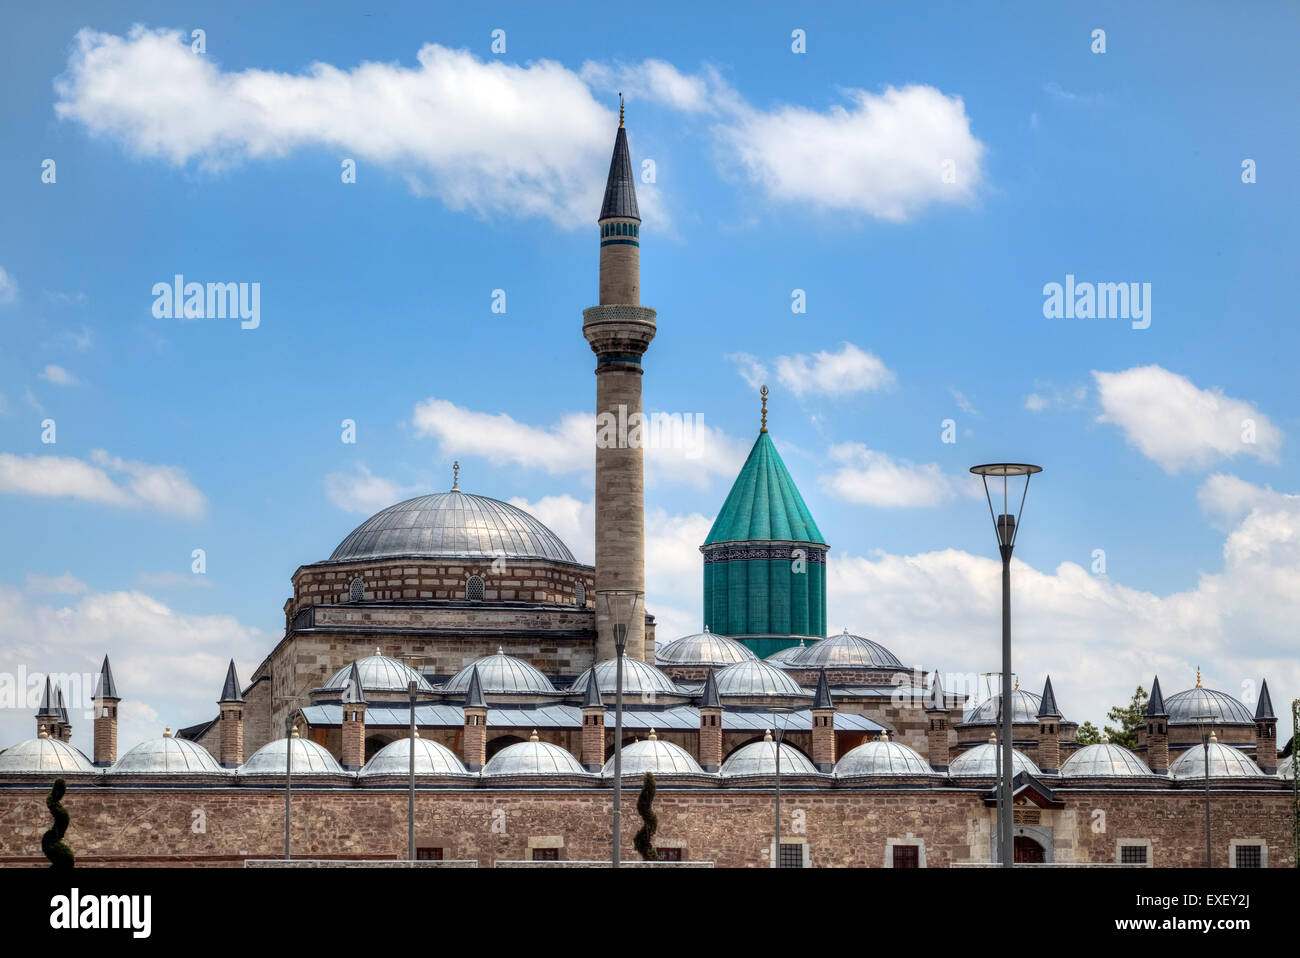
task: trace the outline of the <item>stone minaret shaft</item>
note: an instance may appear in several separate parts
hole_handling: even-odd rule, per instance
[[[640,306],[639,273],[639,213],[622,111],[599,220],[600,254],[599,305],[584,310],[583,332],[597,358],[597,401],[595,491],[595,557],[597,590],[644,590],[644,494],[643,453],[640,441],[642,356],[656,333],[656,311]],[[615,657],[613,623],[597,601],[597,661]],[[626,655],[645,659],[644,614],[628,625]]]

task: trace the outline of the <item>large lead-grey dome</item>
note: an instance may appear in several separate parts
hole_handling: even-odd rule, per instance
[[[528,662],[506,654],[500,647],[496,654],[479,658],[463,668],[442,687],[443,692],[468,692],[473,672],[477,666],[482,692],[489,694],[506,694],[527,693],[554,694],[556,690],[548,678]]]
[[[411,679],[416,680],[418,691],[433,692],[432,686],[416,671],[398,660],[382,655],[377,648],[375,655],[356,660],[363,691],[407,691]],[[351,669],[351,663],[335,673],[325,685],[325,689],[341,691],[346,687]]]
[[[720,768],[720,774],[724,777],[775,775],[777,747],[775,742],[768,738],[741,747],[728,756]],[[783,741],[780,745],[780,758],[782,774],[814,775],[819,773],[807,755]]]
[[[469,774],[460,760],[451,750],[432,740],[418,737],[413,740],[409,738],[402,738],[388,744],[373,755],[360,772],[361,778],[366,778],[390,775],[409,775],[412,755],[411,742],[414,741],[414,769],[417,776],[439,775],[464,776]]]
[[[1000,758],[998,745],[994,742],[987,742],[973,747],[959,754],[949,765],[949,777],[997,777],[999,773]],[[1034,762],[1018,750],[1012,749],[1013,776],[1022,772],[1037,776],[1042,774]]]
[[[523,510],[499,500],[455,490],[416,497],[385,508],[360,524],[339,545],[330,557],[331,561],[371,559],[389,557],[472,557],[538,559],[575,563],[575,558],[566,545],[546,526]]]
[[[859,776],[937,776],[933,769],[916,751],[902,743],[888,740],[873,740],[858,746],[846,753],[835,766],[834,773],[838,779]]]
[[[704,632],[685,636],[656,646],[656,663],[661,666],[708,666],[721,667],[756,658],[755,654],[741,643],[731,638],[711,632],[706,628]]]
[[[110,775],[202,774],[223,775],[231,774],[230,770],[220,766],[209,751],[194,741],[172,737],[169,731],[162,737],[141,742],[125,753],[108,771]]]
[[[704,774],[700,765],[688,751],[675,743],[659,740],[652,729],[648,738],[623,747],[621,762],[623,776],[640,778],[647,772],[657,775],[678,774]],[[607,777],[614,776],[614,759],[612,755],[603,766],[602,774]]]
[[[1015,689],[1012,694],[1014,724],[1035,724],[1041,704],[1041,697],[1037,694],[1020,689]],[[967,712],[963,724],[968,725],[985,725],[994,726],[999,724],[1000,704],[1000,694],[995,694],[986,699],[975,708]]]
[[[292,773],[302,775],[330,775],[343,776],[347,775],[330,752],[314,741],[298,737],[276,739],[262,746],[237,769],[237,774],[242,777],[257,776],[271,776],[281,779],[285,778],[288,761],[287,749],[292,745]]]
[[[720,696],[767,696],[774,695],[811,697],[811,693],[806,692],[790,677],[768,662],[754,658],[732,665],[716,673],[717,688]]]
[[[1173,779],[1205,779],[1206,755],[1208,750],[1210,778],[1249,777],[1261,777],[1263,773],[1253,760],[1240,750],[1220,742],[1212,736],[1207,748],[1204,744],[1191,746],[1171,763],[1169,773]]]
[[[636,659],[623,656],[623,695],[650,697],[646,701],[651,701],[657,694],[676,695],[683,694],[670,677],[654,666]],[[614,696],[617,685],[617,659],[609,659],[596,664],[595,669],[598,689],[604,695]],[[573,693],[585,693],[590,680],[590,670],[586,670],[574,683],[570,690]]]
[[[527,741],[511,745],[503,749],[490,759],[482,770],[482,775],[488,777],[505,776],[566,775],[590,776],[573,755],[558,745],[539,741],[534,737]]]
[[[1240,701],[1227,693],[1202,687],[1196,687],[1164,697],[1169,725],[1195,725],[1206,723],[1220,726],[1229,725],[1254,726],[1253,713]]]
[[[790,655],[783,660],[782,665],[791,669],[820,668],[832,669],[855,668],[901,669],[905,668],[894,654],[880,644],[861,636],[851,634],[845,629],[841,634],[817,641]]]

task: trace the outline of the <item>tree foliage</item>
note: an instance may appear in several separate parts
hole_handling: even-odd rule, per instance
[[[1148,694],[1142,687],[1138,686],[1128,706],[1117,706],[1110,709],[1107,716],[1110,721],[1115,722],[1117,726],[1105,725],[1105,731],[1111,742],[1132,750],[1138,746],[1138,729],[1144,725]]]
[[[1101,736],[1098,729],[1089,721],[1085,721],[1077,730],[1076,735],[1076,742],[1082,746],[1100,743]]]
[[[653,807],[656,790],[656,782],[652,773],[646,772],[643,779],[642,789],[638,797],[636,807],[643,824],[634,837],[634,847],[644,861],[658,861],[658,854],[652,843],[659,823]]]

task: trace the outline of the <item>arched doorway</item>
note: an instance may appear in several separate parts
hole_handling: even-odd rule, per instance
[[[1045,863],[1045,851],[1042,845],[1034,839],[1023,835],[1015,835],[1014,840],[1014,862],[1018,864]]]

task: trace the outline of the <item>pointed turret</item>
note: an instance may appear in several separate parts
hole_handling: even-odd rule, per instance
[[[722,705],[713,668],[709,667],[705,683],[702,690],[700,708],[712,708],[721,709]]]
[[[1266,680],[1262,680],[1261,691],[1254,718],[1257,721],[1268,719],[1276,719],[1271,701],[1271,699]]]
[[[111,669],[108,655],[106,654],[103,660],[100,673],[97,680],[95,692],[92,698],[97,701],[120,701],[116,688]]]
[[[472,670],[471,677],[463,706],[467,708],[487,709],[487,705],[483,691],[478,667],[475,665]]]
[[[588,680],[585,691],[582,709],[595,708],[603,708],[604,706],[599,687],[594,666],[588,670]]]
[[[640,221],[633,171],[623,118],[623,107],[620,103],[620,122],[609,169],[604,197],[599,217],[600,221],[616,218],[622,218]]]
[[[934,672],[934,681],[927,696],[926,711],[928,720],[927,739],[927,759],[932,767],[940,771],[946,771],[950,761],[950,749],[946,695],[942,686],[939,671]]]
[[[1167,717],[1168,715],[1163,699],[1158,676],[1154,676],[1153,682],[1145,715],[1148,717]]]
[[[357,662],[353,660],[347,678],[344,684],[341,696],[341,702],[345,705],[366,705],[362,682]],[[233,672],[233,661],[231,668]]]
[[[1049,674],[1046,679],[1037,715],[1040,719],[1046,717],[1060,719],[1063,715],[1057,706],[1051,681]]]
[[[699,763],[706,772],[717,772],[722,762],[722,718],[723,710],[713,669],[709,668],[703,688],[699,707],[700,727],[698,745]]]
[[[814,700],[812,706],[812,710],[827,709],[834,709],[834,705],[832,700],[826,670],[822,669],[819,676],[819,680],[816,688]]]
[[[232,658],[229,663],[222,691],[218,703],[242,703],[244,700],[234,661]]]
[[[1266,774],[1275,774],[1278,766],[1278,756],[1276,730],[1276,720],[1266,680],[1263,680],[1254,720],[1256,731],[1256,748],[1255,761]]]
[[[937,712],[947,712],[946,697],[941,682],[940,674],[936,670],[930,691],[926,699],[926,713]]]
[[[586,690],[581,708],[583,724],[581,742],[582,764],[587,771],[598,772],[603,768],[605,757],[605,709],[599,689],[595,668],[588,669]]]
[[[821,669],[811,712],[812,722],[812,759],[819,771],[828,772],[832,770],[836,761],[834,721],[835,707],[832,700],[826,670]]]

